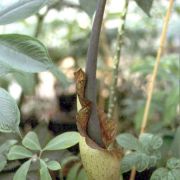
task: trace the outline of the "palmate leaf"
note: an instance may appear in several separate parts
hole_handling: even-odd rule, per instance
[[[67,132],[62,134],[61,134],[57,136],[51,140],[50,141],[45,147],[43,150],[60,150],[68,148],[78,143],[79,141],[79,133],[75,132]]]
[[[22,146],[18,145],[16,145],[12,147],[9,152],[7,156],[9,160],[23,159],[27,158],[31,158],[33,155],[33,153]]]
[[[14,99],[10,96],[8,92],[1,88],[0,89],[0,132],[6,132],[8,133],[13,132],[17,132],[19,133],[20,114],[18,107]]]
[[[2,25],[11,23],[28,17],[39,11],[43,6],[47,4],[48,0],[19,0],[18,2],[12,3],[8,6],[2,10],[0,12],[0,24]]]
[[[1,143],[0,150],[0,154],[4,154],[4,155],[8,153],[8,152],[11,147],[12,146],[17,143],[17,140],[15,140],[11,139],[13,140],[8,140],[2,144]]]
[[[44,163],[46,162],[41,159],[40,160],[40,167],[41,165],[40,172],[40,179],[43,180],[52,180],[52,179],[49,173],[47,165],[48,164]]]
[[[26,180],[26,178],[31,162],[31,160],[26,161],[24,164],[22,164],[18,170],[16,172],[13,178],[13,180]]]
[[[34,132],[29,132],[24,138],[22,142],[23,145],[27,148],[33,150],[41,150],[41,148],[39,140],[37,134]]]

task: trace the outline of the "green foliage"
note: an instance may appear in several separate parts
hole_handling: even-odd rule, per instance
[[[22,164],[18,170],[16,172],[13,178],[13,180],[24,180],[28,179],[26,178],[31,162],[31,160],[26,161],[24,164]]]
[[[65,75],[54,65],[48,54],[47,50],[43,44],[41,42],[34,38],[29,36],[24,35],[12,34],[7,34],[5,35],[0,35],[0,67],[3,66],[2,70],[0,70],[0,75],[4,75],[8,73],[16,71],[32,73],[40,72],[44,71],[49,70],[59,79],[62,78],[61,82],[63,86],[67,86],[69,84],[67,79]]]
[[[153,167],[155,166],[157,162],[160,158],[160,153],[159,149],[163,143],[161,138],[157,136],[151,134],[145,133],[140,136],[139,140],[132,136],[131,134],[125,133],[126,134],[122,134],[118,135],[116,139],[118,144],[126,150],[130,150],[132,152],[128,152],[123,158],[121,162],[121,171],[122,173],[126,172],[130,170],[134,167],[138,170],[137,171],[141,172],[148,168]]]
[[[27,95],[32,95],[34,93],[36,84],[37,83],[35,74],[28,73],[22,72],[13,72],[13,76],[17,82],[22,88],[24,94]]]
[[[179,126],[176,131],[172,145],[171,150],[171,154],[172,152],[173,156],[180,159],[180,126]]]
[[[96,9],[97,3],[99,1],[95,0],[88,1],[86,0],[80,0],[80,5],[83,10],[91,17],[92,17]]]
[[[78,143],[79,141],[79,133],[75,132],[67,132],[65,133],[64,133],[60,135],[59,135],[54,138],[47,144],[43,150],[60,150],[68,148]]]
[[[30,132],[26,134],[26,135],[22,140],[22,145],[24,146],[18,145],[13,145],[17,142],[12,140],[11,140],[2,145],[2,148],[0,145],[0,157],[1,161],[0,166],[1,170],[3,169],[7,162],[3,155],[5,154],[1,153],[6,150],[5,146],[8,147],[11,149],[10,150],[7,155],[8,159],[9,160],[30,159],[27,161],[19,168],[14,177],[16,179],[23,180],[26,179],[27,174],[31,161],[36,162],[36,161],[40,161],[40,176],[42,180],[51,180],[51,177],[49,173],[49,170],[54,171],[60,170],[61,166],[58,161],[52,160],[48,158],[44,159],[42,158],[44,151],[53,150],[60,150],[65,149],[74,145],[78,143],[79,139],[79,133],[75,132],[67,132],[60,135],[51,140],[50,141],[47,146],[43,149],[41,149],[41,147],[37,134],[34,132]],[[22,179],[20,178],[20,174],[21,174],[23,170],[24,174],[22,175]],[[12,147],[10,148],[10,144]]]
[[[152,177],[151,175],[151,180],[162,180],[166,179],[171,180],[178,180],[180,176],[180,159],[172,158],[168,160],[165,168],[163,167],[159,168],[153,172]]]
[[[135,0],[139,7],[149,16],[150,15],[150,11],[153,3],[153,0]]]
[[[41,168],[40,169],[40,179],[43,180],[52,180],[50,175],[48,169],[46,162],[42,160],[40,160],[40,164]]]
[[[137,137],[136,139],[133,135],[126,133],[118,135],[116,139],[118,144],[120,144],[124,149],[129,150],[140,150],[142,149],[141,145],[137,139]]]
[[[33,132],[29,132],[24,138],[22,141],[22,144],[27,148],[32,150],[36,150],[40,151],[41,149],[41,148],[37,134]]]
[[[2,155],[0,155],[0,173],[2,171],[7,163],[6,157]]]
[[[59,163],[60,162],[54,161],[49,161],[47,164],[48,169],[53,170],[51,171],[56,171],[60,169],[61,169],[61,167]]]
[[[3,170],[7,163],[7,154],[11,146],[12,146],[18,142],[15,140],[8,140],[0,146],[0,172]]]
[[[9,93],[4,90],[5,89],[0,88],[0,121],[0,132],[5,132],[9,133],[11,132],[15,132],[19,133],[20,113],[18,107],[16,103],[13,98],[9,95]]]
[[[43,6],[47,4],[48,0],[20,0],[15,3],[12,3],[8,6],[2,10],[0,12],[0,24],[2,25],[7,24],[20,20],[24,19],[30,16],[39,11]]]
[[[10,150],[8,154],[8,159],[11,160],[21,159],[30,158],[33,156],[33,153],[22,146],[18,145],[14,145],[16,146],[13,146]]]
[[[78,172],[81,166],[81,163],[76,163],[70,170],[67,176],[67,180],[72,180],[76,179],[76,178],[78,174]]]
[[[0,35],[0,61],[6,65],[10,66],[14,69],[21,71],[34,73],[35,72],[39,72],[44,71],[48,69],[53,66],[52,62],[49,57],[47,51],[45,47],[41,42],[36,39],[29,36],[23,35],[13,34],[10,34],[6,35]]]

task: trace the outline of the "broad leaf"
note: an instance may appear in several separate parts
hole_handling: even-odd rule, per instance
[[[157,149],[158,149],[162,146],[163,142],[162,138],[158,136],[154,135],[151,140],[151,143],[150,143],[152,147],[152,149],[156,150]]]
[[[29,132],[24,138],[22,142],[23,145],[27,148],[33,150],[41,150],[41,148],[37,134],[33,132]]]
[[[68,81],[66,76],[55,66],[50,58],[46,48],[45,47],[41,42],[34,38],[29,36],[16,34],[8,34],[4,35],[0,35],[0,64],[1,66],[5,65],[3,70],[0,73],[3,75],[10,72],[16,71],[32,73],[40,72],[48,70],[50,70],[54,76],[58,78],[58,79],[61,83],[63,87],[67,87],[69,85],[69,81]]]
[[[138,6],[149,16],[150,15],[150,11],[153,3],[153,0],[135,0]]]
[[[40,172],[40,179],[43,180],[52,180],[52,179],[49,173],[46,163],[42,160],[40,160],[40,167],[41,165]]]
[[[155,150],[159,149],[163,143],[163,141],[161,137],[153,135],[148,133],[143,133],[145,134],[141,134],[139,139],[143,146],[146,151],[146,152],[150,153]]]
[[[7,163],[6,157],[2,155],[0,155],[0,173],[2,171]]]
[[[1,88],[0,89],[0,132],[8,132],[6,133],[15,132],[19,132],[20,114],[18,107],[14,99],[10,96],[8,92]]]
[[[0,76],[3,76],[9,73],[13,72],[13,68],[7,64],[0,61]]]
[[[5,63],[9,66],[10,66],[14,69],[21,71],[34,73],[35,72],[39,72],[44,71],[48,69],[53,66],[52,62],[49,57],[48,53],[44,45],[39,41],[34,38],[25,35],[11,34],[8,34],[4,35],[0,35],[0,62]]]
[[[31,160],[26,161],[24,164],[22,164],[18,170],[16,172],[14,176],[13,180],[26,180],[26,178],[31,162]]]
[[[17,143],[17,140],[8,140],[0,146],[0,154],[4,154],[8,153],[9,150],[11,146],[12,146]]]
[[[136,138],[130,134],[126,133],[122,134],[121,134],[116,137],[117,143],[121,146],[127,150],[138,150],[142,148],[140,143],[139,143],[137,138]]]
[[[45,150],[60,150],[68,148],[78,143],[79,141],[79,133],[75,132],[68,132],[61,134],[52,139],[46,146],[44,149]]]
[[[59,163],[60,162],[54,161],[49,161],[47,164],[48,169],[53,170],[51,171],[55,171],[61,169],[61,167]]]
[[[39,11],[48,1],[49,0],[19,0],[18,2],[14,3],[12,3],[7,7],[0,11],[0,24],[8,24],[28,17]]]
[[[155,170],[152,175],[150,179],[151,180],[162,180],[167,179],[168,171],[166,168],[160,168],[156,170]]]
[[[172,158],[168,160],[167,163],[167,167],[170,169],[179,169],[180,171],[180,159],[174,158]]]
[[[10,150],[8,154],[8,159],[11,160],[22,159],[29,158],[33,156],[33,153],[22,146],[18,145],[14,145],[16,146],[13,146]]]
[[[83,10],[91,17],[92,17],[96,9],[97,4],[98,0],[89,0],[91,1],[84,0],[80,0],[80,5]]]
[[[141,172],[147,168],[149,164],[149,157],[146,155],[142,153],[138,153],[135,152],[125,155],[121,162],[121,171],[122,173],[127,172],[133,168],[134,166],[138,172]]]

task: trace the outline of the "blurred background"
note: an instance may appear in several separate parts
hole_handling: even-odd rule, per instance
[[[83,0],[57,0],[42,9],[35,15],[21,21],[0,27],[0,34],[7,34],[11,33],[24,34],[38,38],[47,48],[53,61],[69,80],[71,83],[65,86],[59,81],[49,72],[44,72],[37,74],[26,74],[22,75],[17,73],[10,74],[7,76],[0,76],[0,86],[8,90],[18,103],[21,113],[21,127],[24,134],[33,128],[39,135],[40,141],[45,144],[52,136],[57,135],[65,131],[76,130],[75,118],[76,114],[76,95],[74,79],[74,72],[80,67],[84,69],[94,13],[96,5],[96,0],[87,1]],[[134,1],[130,1],[128,11],[125,28],[124,38],[119,69],[117,92],[117,104],[114,118],[118,119],[119,127],[119,133],[128,132],[138,135],[140,129],[146,98],[149,79],[152,72],[159,43],[160,34],[162,29],[163,20],[168,4],[168,0],[154,0],[149,17],[140,9]],[[180,77],[180,1],[176,0],[169,25],[166,42],[161,61],[156,82],[149,117],[147,131],[153,133],[161,135],[164,140],[162,151],[167,158],[173,154],[180,158],[180,130],[177,129],[180,124],[180,89],[179,85]],[[101,35],[98,62],[98,69],[97,73],[98,83],[98,105],[107,112],[110,88],[112,79],[112,74],[113,60],[116,48],[117,30],[121,22],[122,10],[124,4],[124,0],[109,0],[107,6]],[[78,154],[78,147],[73,147],[70,151],[60,152],[56,152],[48,155],[60,160],[73,154]],[[0,8],[7,6],[13,0],[1,0],[0,4]],[[4,137],[0,132],[0,142],[10,137],[10,133]],[[5,175],[0,173],[0,179],[4,179]],[[77,156],[74,161],[79,161]]]

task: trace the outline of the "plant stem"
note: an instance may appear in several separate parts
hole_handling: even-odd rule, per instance
[[[158,70],[159,64],[160,64],[160,60],[163,50],[166,38],[166,37],[168,26],[169,21],[171,13],[173,6],[173,4],[174,0],[170,0],[169,3],[168,9],[167,10],[166,15],[164,19],[164,22],[161,34],[160,43],[160,45],[157,53],[156,60],[153,71],[152,78],[149,84],[148,94],[146,103],[145,108],[145,109],[141,126],[140,135],[144,133],[147,125],[149,111],[152,97],[154,86]],[[134,180],[135,179],[136,171],[134,167],[131,172],[131,175],[130,180]]]
[[[123,38],[125,27],[126,15],[127,15],[129,0],[125,0],[125,4],[123,10],[123,14],[121,18],[121,25],[119,26],[117,39],[116,52],[114,59],[113,71],[113,75],[112,84],[110,90],[109,104],[108,111],[108,119],[112,119],[116,103],[117,102],[116,91],[118,76],[118,70],[120,61],[122,45],[123,43]]]
[[[88,134],[91,139],[101,146],[103,145],[101,136],[101,132],[100,127],[99,120],[97,112],[97,105],[96,100],[97,96],[96,79],[97,59],[99,44],[99,38],[101,30],[101,27],[103,19],[104,11],[106,3],[106,0],[99,0],[98,3],[95,18],[93,24],[92,32],[91,34],[90,41],[87,54],[86,68],[87,82],[86,86],[85,93],[86,98],[90,100],[92,102],[90,120],[89,118],[88,127]]]

